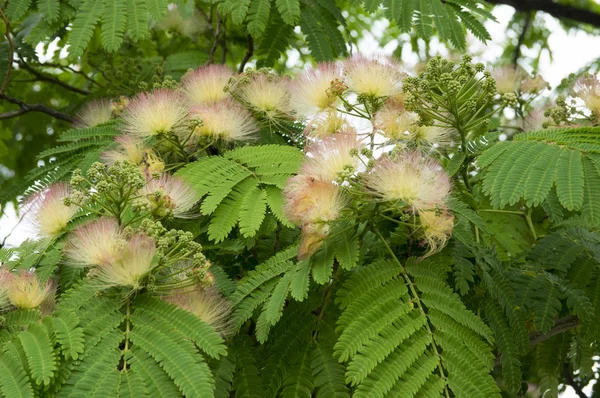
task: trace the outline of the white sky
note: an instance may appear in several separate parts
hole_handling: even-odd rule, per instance
[[[556,20],[546,16],[548,27],[552,32],[549,39],[549,46],[553,52],[553,60],[551,61],[547,53],[542,56],[540,64],[540,73],[553,87],[557,86],[564,77],[592,61],[600,57],[600,37],[595,37],[582,32],[568,34],[561,28]],[[503,45],[506,40],[506,27],[511,18],[514,11],[510,6],[500,6],[495,9],[494,13],[499,23],[487,23],[487,27],[492,37],[492,41],[485,45],[472,38],[470,40],[470,51],[478,54],[477,59],[486,62],[495,62],[502,52]],[[8,207],[6,216],[0,219],[0,241],[13,231],[7,242],[8,246],[16,246],[31,235],[26,226],[18,225],[18,220],[14,208]],[[387,21],[378,21],[373,25],[373,29],[359,43],[359,51],[366,53],[381,52],[390,53],[399,45],[396,41],[389,43],[384,48],[380,48],[377,41],[374,37],[380,36],[387,26]],[[408,64],[414,64],[417,58],[406,49],[403,61]],[[570,387],[562,397],[567,398],[577,398],[575,393]],[[591,391],[591,386],[583,390],[589,395]],[[291,58],[289,64],[293,64],[295,59]]]

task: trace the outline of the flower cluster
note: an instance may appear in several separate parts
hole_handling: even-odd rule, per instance
[[[219,294],[217,290],[213,288],[209,289],[200,289],[196,288],[191,291],[184,291],[171,295],[165,297],[165,300],[174,304],[185,310],[190,312],[206,323],[211,326],[224,337],[232,333],[233,329],[230,317],[233,307],[231,303],[225,298]]]

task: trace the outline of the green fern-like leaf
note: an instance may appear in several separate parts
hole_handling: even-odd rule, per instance
[[[297,263],[296,268],[290,283],[290,294],[294,299],[298,301],[302,301],[307,298],[308,295],[310,278],[309,278],[311,266],[310,268],[310,260],[302,260]]]
[[[325,342],[321,342],[315,343],[312,354],[312,372],[314,379],[314,386],[317,392],[315,397],[320,398],[336,397],[334,398],[350,398],[349,392],[346,386],[344,376],[344,366],[333,359],[333,351],[331,346]]]
[[[132,350],[132,356],[129,360],[132,369],[139,374],[142,379],[150,397],[170,398],[179,396],[180,392],[173,382],[160,366],[144,351],[134,346]]]
[[[157,21],[162,19],[163,17],[167,15],[168,7],[168,2],[165,0],[149,0],[145,3],[147,3],[148,12],[153,19]]]
[[[4,346],[2,354],[0,356],[0,391],[4,397],[27,398],[33,398],[34,396],[33,390],[26,372],[19,358],[19,355],[14,344],[13,343],[9,343]]]
[[[415,0],[387,0],[383,2],[386,9],[386,14],[389,19],[395,21],[402,32],[409,32],[412,27],[412,18],[415,8],[416,4]]]
[[[158,362],[163,369],[173,380],[186,397],[204,397],[213,395],[214,383],[210,370],[200,355],[190,353],[193,348],[189,346],[190,342],[184,339],[177,338],[173,333],[167,334],[155,328],[152,324],[144,322],[138,322],[129,335],[132,342],[138,346]]]
[[[70,45],[69,50],[70,57],[75,59],[83,54],[86,47],[101,16],[104,9],[104,2],[95,0],[85,0],[75,18],[68,39]]]
[[[37,0],[37,5],[38,9],[43,16],[46,21],[50,23],[54,22],[54,21],[58,20],[59,14],[59,0]]]
[[[235,355],[230,352],[228,356],[222,358],[218,361],[211,361],[209,365],[214,376],[215,380],[215,398],[229,398],[235,371]]]
[[[226,350],[223,341],[214,329],[192,314],[162,300],[146,296],[136,302],[136,313],[140,313],[146,315],[150,318],[159,318],[167,323],[179,331],[195,343],[206,353],[215,358],[226,354]]]
[[[281,18],[278,13],[271,13],[270,20],[263,34],[261,35],[262,39],[259,43],[257,50],[257,56],[260,58],[256,65],[262,67],[262,66],[269,67],[274,65],[275,63],[286,50],[290,39],[294,32],[293,26],[285,23]]]
[[[234,24],[238,25],[245,21],[247,15],[250,7],[251,0],[241,0],[233,3],[233,8],[232,6],[231,12],[232,20]]]
[[[450,41],[457,49],[466,49],[466,41],[464,32],[462,26],[459,22],[457,16],[452,8],[444,6],[440,0],[431,0],[434,21],[437,28],[442,39]]]
[[[516,345],[512,331],[500,306],[490,300],[485,307],[485,314],[494,333],[501,356],[502,371],[504,382],[509,391],[514,394],[521,388],[522,373],[521,372],[521,363],[518,354],[518,349]]]
[[[148,396],[148,391],[144,385],[143,380],[139,374],[132,370],[129,370],[125,372],[120,372],[119,393],[119,397],[128,398],[134,398],[142,396]]]
[[[236,397],[245,398],[264,398],[264,392],[261,387],[261,382],[259,375],[257,364],[257,357],[256,352],[251,346],[249,338],[239,338],[235,353],[236,361],[236,370],[233,382],[233,388]]]
[[[300,15],[300,0],[275,0],[276,6],[282,18],[285,23],[291,25],[295,25]]]
[[[255,0],[251,3],[247,18],[248,22],[247,27],[248,31],[252,37],[257,38],[261,36],[264,33],[268,23],[269,17],[271,10],[271,0]]]
[[[54,352],[48,331],[42,324],[34,323],[29,326],[27,330],[19,334],[18,337],[26,354],[32,378],[36,384],[41,384],[48,385],[56,369],[56,365]]]
[[[128,26],[127,30],[129,34],[134,41],[142,40],[147,36],[149,31],[148,26],[148,13],[146,0],[128,0],[127,6],[128,14]]]
[[[11,20],[18,20],[22,18],[28,10],[31,4],[32,0],[14,0],[7,3],[6,13],[7,17]]]
[[[69,311],[64,311],[52,318],[53,322],[57,341],[61,346],[63,355],[67,358],[71,358],[77,360],[84,351],[84,338],[83,329],[79,325],[79,320],[73,312]]]
[[[584,187],[583,168],[581,158],[581,153],[573,150],[564,150],[558,160],[556,170],[556,185],[558,197],[562,205],[569,210],[576,210],[580,208],[583,203],[584,195]]]
[[[248,191],[241,204],[239,224],[241,234],[245,237],[253,237],[258,230],[264,219],[267,205],[267,193],[263,190],[256,187]]]
[[[295,356],[294,361],[291,363],[285,379],[281,397],[298,398],[311,398],[314,389],[311,366],[311,348],[308,344],[299,354]]]
[[[109,52],[114,52],[119,49],[123,41],[123,37],[127,24],[127,4],[121,0],[104,0],[104,9],[102,19],[103,19],[101,36],[103,47]]]

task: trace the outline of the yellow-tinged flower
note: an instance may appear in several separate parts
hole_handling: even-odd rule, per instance
[[[321,247],[329,232],[329,226],[326,224],[309,224],[302,227],[301,237],[301,241],[298,253],[298,259],[304,259],[313,255]]]
[[[453,143],[456,131],[452,129],[438,126],[419,126],[416,130],[413,137],[415,141],[419,144],[424,144],[428,146],[447,146]]]
[[[419,217],[422,230],[422,234],[429,249],[427,255],[430,255],[442,249],[451,235],[454,224],[454,217],[446,210],[439,213],[435,210],[427,210],[419,212]]]
[[[224,90],[233,74],[233,72],[228,66],[212,64],[207,66],[203,66],[186,74],[182,79],[182,87],[185,95],[192,105],[213,104],[226,99],[231,96]]]
[[[535,94],[541,91],[549,86],[549,85],[541,75],[530,76],[528,75],[521,81],[521,91],[525,93],[530,93]]]
[[[289,80],[270,74],[261,73],[248,76],[248,81],[241,81],[236,85],[235,90],[239,96],[240,100],[254,111],[262,113],[266,118],[273,119],[279,117],[284,117],[290,112],[290,105]]]
[[[226,100],[212,105],[199,106],[192,109],[191,116],[200,119],[202,123],[194,129],[194,134],[201,136],[205,136],[222,139],[226,141],[242,141],[251,140],[257,138],[254,134],[258,128],[250,112],[231,100]]]
[[[39,307],[42,302],[47,298],[51,288],[49,283],[41,283],[37,277],[33,272],[22,271],[16,272],[11,272],[3,269],[0,273],[0,281],[6,290],[6,294],[10,303],[18,308],[25,309],[30,309]]]
[[[68,243],[65,252],[68,264],[74,266],[105,266],[115,261],[119,257],[122,244],[121,232],[117,219],[106,217],[102,218],[80,227],[75,230]]]
[[[495,68],[491,72],[493,78],[495,79],[497,92],[502,95],[508,93],[516,93],[520,91],[522,82],[527,76],[527,74],[520,66],[507,65]]]
[[[308,157],[302,168],[301,173],[324,181],[334,181],[344,172],[350,174],[358,170],[360,162],[358,155],[363,146],[357,136],[354,132],[343,132],[328,137],[309,146],[306,151],[313,157]]]
[[[230,317],[233,307],[231,303],[225,298],[219,294],[217,290],[213,288],[209,289],[197,288],[190,292],[181,292],[165,297],[166,300],[193,314],[212,327],[223,336],[226,336],[233,332]]]
[[[350,126],[346,118],[341,114],[335,110],[327,110],[320,113],[307,124],[304,133],[308,136],[316,138],[323,138],[342,131],[346,131],[350,129]]]
[[[342,77],[342,70],[340,65],[336,63],[319,63],[316,68],[310,68],[296,78],[292,86],[291,107],[298,116],[305,117],[309,117],[314,115],[319,112],[323,111],[335,103],[337,98],[329,90],[332,82]]]
[[[404,110],[405,109],[394,106],[386,105],[377,113],[375,120],[375,125],[382,135],[387,138],[393,140],[409,140],[418,129],[419,118],[418,114]]]
[[[581,98],[585,104],[586,107],[596,116],[600,117],[600,80],[595,76],[583,76],[577,81],[575,85],[574,90],[575,95]]]
[[[180,177],[164,173],[158,178],[150,178],[147,182],[146,186],[140,192],[149,200],[153,214],[163,217],[164,216],[172,215],[176,217],[183,217],[187,216],[189,211],[200,199],[194,190]]]
[[[57,183],[52,185],[45,190],[35,195],[26,202],[24,206],[25,212],[39,235],[43,237],[54,237],[61,233],[78,210],[77,206],[66,206],[62,200],[71,194],[71,189],[67,183]]]
[[[402,87],[402,81],[406,74],[400,71],[400,67],[390,58],[380,56],[368,57],[364,55],[358,55],[347,60],[344,65],[346,78],[345,82],[350,90],[357,94],[375,97],[388,97],[395,96],[401,93]]]
[[[141,138],[132,136],[120,136],[115,138],[117,145],[115,149],[102,153],[101,160],[108,165],[112,165],[116,161],[127,161],[137,165],[141,164],[144,159],[144,154],[147,149],[144,146],[143,140]]]
[[[133,236],[121,245],[119,256],[109,263],[100,265],[93,270],[92,274],[95,275],[102,287],[122,286],[137,289],[141,286],[142,281],[150,272],[154,268],[155,264],[154,258],[156,250],[156,246],[155,241],[146,235],[139,234]]]
[[[129,103],[123,115],[124,129],[125,132],[139,137],[148,137],[171,132],[179,135],[184,130],[188,114],[188,110],[185,98],[175,91],[168,89],[157,89],[149,93],[140,93]]]
[[[338,186],[328,181],[320,180],[310,176],[300,174],[289,179],[287,184],[283,191],[285,196],[285,202],[284,210],[290,221],[300,225],[332,222],[338,217],[340,212],[344,205],[344,202]]]
[[[417,211],[428,210],[443,206],[450,193],[451,186],[449,178],[438,163],[434,159],[424,157],[416,152],[405,152],[397,159],[393,160],[386,157],[379,160],[371,173],[367,175],[367,185],[372,191],[374,195],[385,201],[401,202],[406,206]]]
[[[109,121],[112,116],[112,105],[110,100],[102,98],[104,99],[100,99],[94,100],[88,103],[77,113],[76,117],[75,126],[79,128],[92,127]]]

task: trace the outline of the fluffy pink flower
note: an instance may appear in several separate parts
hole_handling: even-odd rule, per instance
[[[213,104],[230,97],[224,90],[234,72],[228,66],[212,64],[207,66],[203,66],[193,71],[186,74],[182,79],[182,87],[185,95],[192,105]]]
[[[117,145],[114,149],[105,152],[101,155],[101,159],[106,165],[111,165],[116,161],[127,161],[139,166],[142,171],[147,171],[151,173],[156,172],[161,172],[164,168],[164,164],[157,156],[152,149],[146,148],[142,139],[134,136],[120,136],[115,138]]]
[[[406,75],[400,70],[400,66],[390,58],[382,56],[373,56],[357,55],[347,60],[344,64],[346,77],[345,81],[349,89],[357,94],[375,97],[391,97],[400,94],[402,89],[402,80]]]
[[[308,157],[303,167],[301,173],[325,181],[333,181],[337,179],[342,172],[352,173],[356,171],[360,163],[358,155],[363,146],[356,134],[350,131],[332,135],[319,142],[314,143],[307,148],[307,152],[313,157]]]
[[[427,256],[439,251],[444,247],[451,235],[454,224],[454,217],[446,210],[439,213],[435,210],[428,210],[419,212],[419,218],[422,229],[420,232],[429,248]]]
[[[323,138],[342,131],[351,129],[351,127],[346,118],[340,113],[335,110],[330,109],[316,115],[307,125],[304,131],[305,135],[316,138]]]
[[[336,219],[344,205],[338,186],[328,181],[324,181],[310,176],[300,174],[289,179],[287,184],[283,191],[285,198],[285,203],[284,210],[290,221],[300,225],[320,223],[326,223]]]
[[[270,74],[260,73],[249,76],[247,81],[241,81],[237,83],[237,87],[235,88],[236,94],[244,104],[254,111],[262,114],[269,119],[286,116],[289,112],[290,108],[290,103],[289,80]]]
[[[75,126],[79,128],[92,127],[109,121],[112,116],[112,105],[110,100],[104,98],[95,100],[88,103],[77,113],[76,117]]]
[[[324,110],[334,104],[336,98],[329,90],[332,82],[342,78],[342,69],[339,63],[321,63],[315,68],[311,68],[305,71],[295,79],[292,85],[291,106],[297,115],[304,117],[308,117]]]
[[[172,215],[178,217],[184,217],[187,213],[200,199],[193,189],[188,185],[179,177],[164,173],[157,179],[151,178],[141,192],[150,202],[153,213],[161,216]]]
[[[33,272],[28,272],[23,270],[16,272],[11,272],[5,269],[0,272],[0,282],[5,290],[10,303],[18,308],[26,309],[37,308],[47,298],[51,288],[50,283],[41,283],[37,277]]]
[[[124,132],[140,137],[146,137],[171,132],[178,134],[184,129],[188,114],[188,110],[185,98],[176,91],[168,89],[157,89],[149,93],[141,93],[131,100],[123,115],[124,127]]]
[[[139,234],[133,236],[124,245],[121,249],[120,255],[111,262],[98,266],[94,271],[97,281],[105,288],[113,286],[123,286],[138,289],[141,285],[143,278],[148,275],[155,265],[154,258],[156,250],[156,245],[154,240],[146,235]]]
[[[600,118],[600,80],[595,76],[583,76],[577,81],[573,90],[576,96],[580,97],[584,102],[586,107],[594,114]]]
[[[62,200],[67,197],[72,193],[70,187],[67,183],[61,182],[52,185],[45,190],[38,193],[30,198],[24,205],[24,210],[27,215],[28,220],[32,223],[38,234],[43,237],[54,237],[64,230],[68,223],[78,210],[77,205],[66,206]]]
[[[107,217],[103,217],[99,219],[76,229],[68,242],[65,253],[69,265],[78,266],[90,266],[95,265],[100,266],[107,265],[115,261],[119,257],[121,236],[120,228],[116,219]]]
[[[198,106],[192,109],[191,116],[199,118],[203,123],[195,129],[194,134],[201,136],[207,136],[222,139],[226,141],[240,141],[251,140],[257,137],[253,135],[258,129],[258,128],[250,112],[231,100],[226,100],[215,104],[209,105]]]
[[[187,311],[191,312],[222,335],[225,336],[232,332],[232,325],[229,317],[232,311],[233,306],[227,299],[220,295],[216,289],[205,289],[197,288],[190,292],[181,292],[165,297],[165,300],[174,304]]]
[[[420,211],[433,209],[444,205],[450,193],[451,187],[450,180],[439,164],[439,163],[416,152],[405,152],[397,159],[393,160],[387,157],[380,159],[371,173],[367,175],[366,184],[372,191],[374,195],[386,201],[400,202],[414,210]]]

